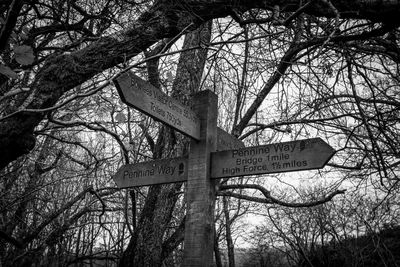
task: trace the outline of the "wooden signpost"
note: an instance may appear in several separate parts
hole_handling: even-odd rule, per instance
[[[115,79],[114,82],[121,98],[124,103],[137,109],[159,121],[166,124],[183,133],[197,140],[200,138],[200,124],[199,119],[196,114],[189,108],[183,105],[175,99],[167,95],[163,92],[129,71],[122,74]]]
[[[311,139],[251,147],[245,147],[243,142],[221,129],[217,127],[217,96],[210,91],[202,91],[194,96],[194,111],[160,91],[131,72],[127,72],[122,74],[114,81],[123,102],[170,126],[192,138],[188,158],[182,158],[164,159],[122,166],[113,177],[119,188],[179,182],[187,182],[187,206],[185,230],[183,266],[212,266],[214,234],[214,212],[215,188],[213,179],[240,176],[304,170],[323,168],[336,151],[320,138]]]

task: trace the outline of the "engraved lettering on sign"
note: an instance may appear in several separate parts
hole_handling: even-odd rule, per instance
[[[198,140],[200,133],[200,122],[196,114],[192,110],[175,99],[169,96],[149,83],[143,80],[131,72],[127,72],[122,74],[114,80],[121,98],[123,102],[170,126],[181,132],[190,136]]]
[[[113,177],[117,184],[121,188],[165,183],[182,182],[187,181],[187,158],[174,158],[168,159],[156,160],[148,162],[132,164],[125,165],[120,168],[114,177]]]
[[[216,178],[269,173],[284,172],[298,170],[303,170],[319,168],[323,167],[334,153],[333,149],[319,138],[311,139],[253,147],[212,153],[211,177]]]
[[[140,178],[149,176],[160,175],[174,175],[177,168],[177,166],[159,165],[160,166],[155,166],[151,168],[147,169],[139,170],[125,170],[124,172],[123,179],[129,179]]]

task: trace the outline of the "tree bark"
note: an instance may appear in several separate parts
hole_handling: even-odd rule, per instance
[[[23,0],[14,0],[11,5],[8,12],[6,20],[0,31],[0,52],[2,52],[6,46],[9,38],[15,25],[16,25],[18,16],[23,6],[24,2]]]
[[[214,228],[214,251],[215,261],[216,267],[223,267],[222,263],[221,254],[218,241],[219,238],[218,237],[215,227]]]
[[[173,209],[178,198],[178,193],[181,187],[180,183],[175,185],[153,186],[150,188],[145,205],[140,215],[139,221],[133,236],[130,241],[119,263],[120,266],[161,266],[163,261],[183,239],[184,225],[179,226],[176,233],[164,241],[168,225],[171,219]],[[178,65],[176,77],[180,77],[180,79],[176,79],[173,85],[173,95],[176,97],[186,96],[198,90],[203,69],[206,61],[207,53],[207,49],[198,49],[182,53]],[[211,21],[185,37],[184,47],[191,47],[199,44],[199,42],[209,42],[211,35]],[[159,149],[160,147],[168,149],[168,146],[162,146],[158,144],[153,152],[157,157],[161,157],[166,152]],[[156,76],[154,65],[152,66],[153,72],[151,76],[153,82],[158,80]],[[169,131],[161,131],[162,134]],[[163,138],[168,138],[166,134]]]
[[[235,267],[235,265],[234,244],[232,238],[231,226],[232,222],[230,218],[229,211],[228,202],[227,197],[223,197],[223,206],[225,221],[225,228],[227,247],[228,251],[228,255],[229,267]]]

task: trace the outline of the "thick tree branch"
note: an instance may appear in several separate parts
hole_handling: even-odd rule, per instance
[[[8,12],[7,17],[5,24],[1,27],[0,34],[0,52],[2,52],[5,48],[8,42],[8,40],[16,24],[18,17],[19,14],[23,6],[24,2],[24,0],[13,0]]]
[[[146,126],[142,123],[141,122],[138,126],[140,127],[144,135],[149,146],[151,151],[155,151],[155,143],[153,138],[148,131],[148,127],[147,129]]]
[[[300,203],[293,203],[282,201],[278,199],[271,196],[270,191],[260,185],[254,184],[237,184],[233,185],[224,185],[220,187],[220,191],[232,189],[254,189],[258,190],[263,194],[265,198],[254,197],[233,192],[227,191],[229,192],[218,192],[217,195],[224,196],[229,196],[250,201],[261,203],[272,204],[276,204],[287,207],[291,207],[295,208],[300,207],[311,207],[323,204],[333,199],[333,197],[339,194],[344,194],[346,190],[337,190],[331,193],[319,200],[315,201]]]
[[[54,105],[63,94],[105,70],[134,57],[163,38],[170,38],[180,34],[188,25],[194,25],[189,29],[194,29],[203,23],[214,18],[227,17],[232,13],[232,9],[236,8],[244,12],[253,8],[271,9],[275,6],[280,6],[281,12],[296,12],[303,2],[298,0],[289,0],[279,1],[275,0],[237,1],[220,0],[216,1],[191,1],[182,2],[158,1],[146,12],[145,12],[124,31],[111,36],[101,38],[81,50],[68,54],[59,55],[47,59],[43,66],[36,76],[32,90],[35,94],[33,101],[25,108],[32,109],[43,109]],[[0,122],[0,151],[8,151],[0,155],[0,169],[18,157],[29,152],[36,145],[33,131],[45,115],[27,112],[7,119]],[[369,19],[392,24],[396,24],[400,8],[400,3],[396,1],[369,1],[363,0],[353,1],[331,0],[331,4],[335,7],[341,18]],[[316,16],[333,17],[338,16],[322,1],[316,1],[303,11]],[[295,47],[291,49],[283,60],[279,69],[284,71],[298,51]],[[238,130],[243,129],[244,122]],[[280,78],[278,72],[275,77]],[[16,109],[7,111],[11,113]]]
[[[269,78],[267,82],[258,94],[256,98],[248,109],[245,114],[237,125],[233,128],[233,134],[237,137],[241,135],[244,129],[247,125],[266,97],[268,95],[275,85],[285,73],[288,68],[292,64],[293,60],[297,55],[304,47],[293,43],[282,58],[273,75]]]
[[[239,137],[265,99],[274,87],[284,75],[289,67],[295,62],[298,55],[302,50],[318,45],[325,44],[328,38],[330,42],[343,42],[355,40],[361,40],[384,34],[393,29],[393,26],[383,26],[383,27],[369,31],[363,32],[359,34],[351,35],[328,36],[327,38],[317,38],[304,42],[298,43],[295,39],[292,43],[280,61],[271,77],[267,81],[243,116],[239,123],[233,128],[233,135]]]
[[[186,217],[184,216],[180,224],[172,235],[166,240],[164,242],[162,246],[162,260],[165,260],[178,246],[184,240],[184,236],[185,224]]]
[[[279,129],[279,127],[284,126],[299,124],[317,124],[329,121],[333,121],[342,118],[347,117],[351,117],[356,114],[342,114],[337,116],[321,118],[309,119],[304,118],[302,119],[287,121],[277,121],[269,124],[255,123],[250,123],[246,126],[249,127],[254,127],[254,129],[249,130],[249,131],[242,135],[241,135],[240,139],[244,139],[249,136],[250,136],[256,132],[266,129],[272,129],[280,131],[286,131],[284,130]]]

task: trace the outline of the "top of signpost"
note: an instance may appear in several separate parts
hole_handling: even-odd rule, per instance
[[[184,105],[177,100],[169,96],[146,81],[137,76],[130,71],[128,71],[118,76],[114,81],[120,96],[123,102],[137,109],[159,121],[166,124],[183,133],[197,140],[200,138],[200,122],[197,115],[188,107]]]

